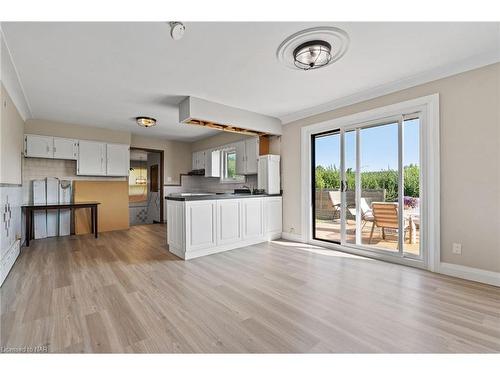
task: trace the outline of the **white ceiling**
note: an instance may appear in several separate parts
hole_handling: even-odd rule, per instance
[[[284,119],[290,118],[290,114],[389,84],[430,71],[447,67],[462,61],[485,61],[484,56],[499,56],[499,23],[256,23],[186,23],[186,33],[183,39],[174,42],[169,35],[169,26],[165,23],[2,23],[2,28],[30,108],[32,117],[129,131],[139,134],[191,141],[215,132],[178,123],[178,102],[189,95]],[[275,55],[277,47],[288,36],[304,28],[327,25],[343,28],[350,36],[350,48],[341,60],[326,68],[307,72],[290,69],[278,63]],[[139,115],[153,116],[159,121],[156,127],[147,129],[139,128],[132,119]]]

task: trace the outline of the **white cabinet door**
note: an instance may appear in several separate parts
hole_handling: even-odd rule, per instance
[[[277,237],[281,236],[282,228],[282,197],[268,197],[263,199],[264,213],[264,230],[265,234],[269,237]]]
[[[204,201],[193,201],[185,203],[186,207],[186,251],[193,251],[212,248],[216,246],[216,200],[206,200]]]
[[[206,151],[199,151],[198,160],[198,169],[205,169],[206,165]]]
[[[182,202],[167,200],[167,241],[170,247],[180,250],[184,250],[184,202]]]
[[[123,144],[106,144],[106,171],[108,176],[128,176],[129,172],[130,160],[129,145]]]
[[[220,171],[221,167],[220,163],[221,159],[221,151],[219,150],[207,150],[205,153],[205,177],[220,177]]]
[[[246,164],[245,141],[241,141],[233,144],[236,154],[236,174],[241,175],[245,175],[246,173]]]
[[[76,148],[77,141],[73,139],[70,139],[54,137],[53,140],[53,155],[54,159],[58,159],[75,160],[77,159],[77,151],[76,153],[77,146]]]
[[[257,174],[257,170],[259,151],[259,137],[253,137],[245,140],[245,161],[246,165],[245,172],[247,174]]]
[[[235,199],[230,199],[226,200],[217,200],[217,246],[228,244],[235,243],[241,240],[242,236],[241,217],[241,200]]]
[[[49,158],[53,158],[53,137],[46,136],[32,135],[25,135],[25,156],[28,157]]]
[[[205,151],[198,151],[192,153],[192,170],[196,170],[205,169]]]
[[[193,152],[192,155],[192,170],[197,170],[198,168],[198,152]]]
[[[263,237],[263,198],[247,198],[242,200],[242,224],[243,228],[242,232],[244,240],[255,239]]]
[[[78,149],[77,170],[77,175],[106,175],[106,144],[101,142],[89,141],[80,140]]]

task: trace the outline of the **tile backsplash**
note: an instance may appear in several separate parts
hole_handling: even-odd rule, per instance
[[[187,176],[183,175],[181,178],[181,186],[164,186],[165,195],[183,192],[233,192],[235,188],[240,188],[244,185],[248,186],[251,188],[257,188],[257,175],[251,175],[246,177],[246,181],[242,183],[221,183],[219,178],[212,178],[200,176]]]

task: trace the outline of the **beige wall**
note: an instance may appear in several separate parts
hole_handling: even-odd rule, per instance
[[[78,139],[99,141],[104,142],[130,144],[131,138],[130,132],[87,126],[64,123],[54,121],[38,119],[27,119],[25,126],[25,134],[34,134]]]
[[[22,184],[21,167],[23,144],[24,122],[6,90],[3,85],[1,85],[0,134],[0,183],[9,184]]]
[[[441,261],[493,271],[500,272],[500,74],[500,64],[495,64],[425,84],[367,101],[303,119],[284,126],[281,146],[284,199],[283,212],[283,231],[300,234],[301,230],[300,153],[300,127],[435,93],[440,94],[440,157],[441,179]],[[451,249],[453,241],[462,243],[462,255],[452,254]]]
[[[189,172],[191,169],[191,144],[184,142],[165,140],[154,138],[135,135],[132,135],[131,142],[131,147],[137,147],[153,149],[164,150],[164,184],[170,185],[180,183],[180,174]]]

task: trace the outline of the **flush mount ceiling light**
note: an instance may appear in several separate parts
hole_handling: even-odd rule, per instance
[[[136,117],[136,121],[139,126],[148,128],[156,125],[156,119],[150,117],[140,116],[138,117]]]
[[[279,47],[276,54],[279,61],[292,69],[309,70],[317,69],[327,66],[340,59],[346,53],[349,43],[349,38],[346,32],[338,28],[332,27],[317,27],[304,30],[294,34],[287,38]]]
[[[306,42],[300,45],[295,49],[293,53],[295,66],[299,68],[304,70],[315,69],[322,67],[328,64],[332,58],[331,51],[331,45],[327,42],[320,40],[316,40],[312,41]]]

